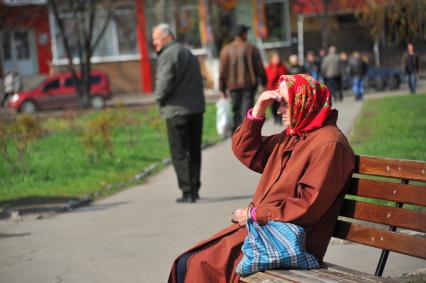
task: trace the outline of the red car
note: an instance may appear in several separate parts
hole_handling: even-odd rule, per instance
[[[39,110],[50,109],[70,108],[80,106],[80,98],[77,93],[75,81],[71,73],[61,73],[50,77],[45,80],[36,88],[32,90],[20,92],[13,95],[7,102],[7,107],[18,110],[18,112],[33,113]],[[91,106],[99,110],[105,106],[105,101],[112,97],[109,80],[106,74],[98,71],[93,71],[90,78],[91,86]]]

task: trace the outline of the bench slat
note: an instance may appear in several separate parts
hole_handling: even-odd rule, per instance
[[[334,234],[335,237],[378,248],[392,251],[416,257],[426,259],[426,242],[424,238],[401,234],[401,233],[386,231],[358,224],[338,220],[337,223]]]
[[[240,278],[240,282],[247,283],[294,283],[294,281],[290,281],[282,278],[278,278],[261,272],[256,272],[258,273],[255,273],[246,277],[242,277]]]
[[[349,276],[357,276],[361,277],[365,280],[371,282],[375,282],[394,283],[398,281],[388,278],[386,278],[380,277],[355,270],[341,266],[330,263],[326,263],[327,267],[327,270],[331,271],[335,271]],[[322,270],[324,269],[319,269]]]
[[[273,283],[277,282],[306,283],[395,283],[398,281],[388,278],[379,277],[358,271],[328,263],[327,264],[327,268],[309,270],[268,270],[264,273],[260,272],[254,274],[247,277],[242,277],[239,282],[252,283]]]
[[[266,273],[271,275],[272,276],[285,279],[294,282],[313,283],[318,283],[319,281],[315,279],[309,278],[305,276],[301,276],[300,274],[292,274],[290,273],[286,270],[267,270]]]
[[[399,159],[399,160],[387,158],[374,157],[368,156],[356,156],[356,173],[388,177],[396,178],[413,180],[426,182],[426,162],[422,161],[404,160]]]
[[[346,283],[359,283],[350,279],[344,279],[340,281],[335,277],[331,276],[327,274],[316,273],[312,271],[300,270],[267,270],[266,273],[282,278],[290,280],[297,282],[310,283],[318,282],[325,283],[337,283],[341,282]]]
[[[344,203],[343,208],[340,215],[366,221],[392,226],[409,229],[421,232],[426,232],[426,212],[412,210],[364,202],[349,200],[345,200]]]
[[[349,194],[365,197],[380,199],[384,200],[417,205],[426,206],[426,187],[417,186],[413,185],[408,185],[383,181],[370,180],[364,179],[352,178],[351,186],[348,191]]]
[[[345,272],[341,272],[337,270],[319,269],[320,270],[315,270],[311,272],[318,273],[319,273],[323,275],[327,275],[334,278],[340,282],[361,283],[368,283],[379,282],[377,281],[379,280],[375,279],[364,278],[364,275],[362,275],[350,274]]]

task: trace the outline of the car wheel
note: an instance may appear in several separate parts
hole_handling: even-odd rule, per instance
[[[31,114],[36,112],[37,110],[35,103],[32,101],[28,100],[24,102],[20,108],[20,112]]]
[[[91,103],[92,107],[96,109],[101,109],[105,107],[105,101],[102,97],[98,96],[96,96],[92,98]]]

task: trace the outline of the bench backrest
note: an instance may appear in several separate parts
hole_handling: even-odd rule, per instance
[[[426,232],[426,162],[420,161],[402,160],[364,156],[356,156],[356,168],[333,236],[339,238],[389,251],[396,252],[420,258],[426,259],[426,238],[420,234]],[[384,263],[379,263],[381,271],[376,269],[376,275],[381,275],[387,256],[382,253],[382,257],[385,256]],[[405,208],[407,204],[418,206],[418,207]]]

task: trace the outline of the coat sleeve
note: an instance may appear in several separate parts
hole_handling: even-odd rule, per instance
[[[165,56],[168,54],[164,54],[158,58],[157,67],[156,78],[156,82],[155,93],[154,93],[156,101],[161,105],[164,105],[167,100],[173,91],[174,85],[174,60],[169,56]]]
[[[227,54],[227,52],[228,54],[226,45],[222,50],[220,54],[220,61],[219,80],[219,88],[222,92],[226,92],[227,86],[227,81],[229,66],[229,59]]]
[[[354,157],[353,153],[338,142],[331,142],[319,149],[317,153],[311,158],[304,173],[297,184],[297,196],[271,203],[261,204],[256,208],[256,219],[260,224],[264,224],[270,220],[275,220],[289,222],[303,226],[309,226],[319,221],[339,195],[345,188],[354,168]]]
[[[234,132],[232,139],[232,149],[235,155],[245,166],[258,173],[262,173],[268,159],[280,138],[280,135],[274,135],[265,137],[261,135],[261,131],[264,121],[265,120],[253,120],[246,118],[245,119],[239,128]]]
[[[254,55],[253,61],[255,64],[255,69],[258,77],[263,87],[265,87],[267,83],[267,78],[264,66],[258,49],[256,48],[254,48],[253,57]]]

